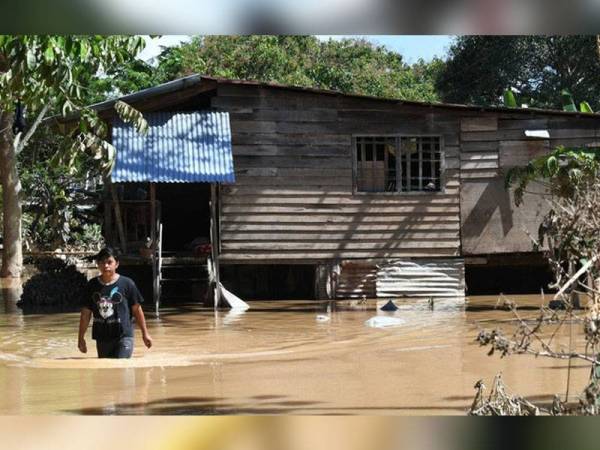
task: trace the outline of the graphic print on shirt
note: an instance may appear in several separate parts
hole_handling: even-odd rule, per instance
[[[110,292],[109,297],[102,296],[100,292],[95,292],[93,295],[94,302],[96,303],[100,316],[105,320],[112,316],[115,313],[114,306],[122,301],[123,297],[118,291],[118,287],[115,286]]]

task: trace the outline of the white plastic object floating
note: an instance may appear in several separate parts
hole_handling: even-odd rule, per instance
[[[365,321],[365,325],[374,328],[383,328],[399,326],[403,325],[406,321],[403,319],[395,317],[381,316],[375,316]]]

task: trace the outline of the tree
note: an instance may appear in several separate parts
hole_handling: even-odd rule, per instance
[[[560,146],[548,154],[540,156],[528,162],[527,166],[511,168],[508,172],[505,179],[506,189],[514,187],[515,205],[519,206],[522,202],[524,193],[531,182],[543,184],[551,195],[563,198],[571,197],[579,184],[595,178],[600,168],[600,151],[595,148],[568,148]]]
[[[597,205],[600,201],[600,151],[596,148],[567,148],[559,146],[550,153],[531,160],[525,167],[511,169],[506,178],[506,188],[516,183],[515,204],[520,205],[525,188],[532,182],[544,183],[551,197],[549,211],[544,215],[534,247],[539,249],[546,241],[549,251],[549,261],[554,273],[554,282],[549,286],[558,290],[549,306],[542,304],[536,321],[519,317],[515,302],[505,299],[505,304],[514,314],[519,324],[512,336],[506,336],[502,330],[482,330],[477,338],[481,345],[491,346],[489,355],[497,352],[504,356],[511,354],[531,354],[569,361],[565,399],[555,395],[551,408],[538,407],[520,396],[510,396],[498,374],[488,398],[483,397],[484,386],[481,379],[475,386],[477,392],[469,413],[476,415],[536,415],[542,413],[556,415],[571,414],[600,415],[600,235],[598,231],[600,215]],[[571,363],[574,359],[588,363],[591,369],[588,383],[578,397],[578,404],[569,403],[569,396]],[[582,326],[586,346],[580,350],[569,338],[569,349],[558,348],[553,339],[563,327],[569,326],[571,337],[573,324]],[[562,89],[559,96],[564,110],[578,111],[569,90]],[[504,96],[504,103],[510,107],[517,107],[513,92],[507,91]],[[574,310],[580,307],[580,296],[588,300],[582,315],[576,314]],[[580,102],[580,112],[592,113],[588,101]],[[552,311],[548,308],[552,303],[562,311]],[[600,37],[594,41],[600,53]],[[553,327],[551,334],[547,334],[547,327]]]
[[[22,269],[22,232],[21,228],[22,208],[20,196],[21,185],[17,163],[17,158],[47,115],[58,113],[65,115],[75,111],[79,113],[78,130],[70,134],[73,139],[70,154],[57,155],[55,162],[63,155],[67,164],[74,161],[76,152],[89,149],[97,156],[110,161],[114,149],[102,139],[106,132],[106,127],[93,111],[82,106],[86,97],[86,90],[92,80],[104,74],[109,75],[117,68],[129,61],[144,47],[143,38],[127,36],[16,36],[0,35],[0,180],[2,185],[3,215],[3,238],[4,246],[0,276],[19,277]],[[122,102],[117,104],[119,114],[143,127],[142,117]],[[34,118],[28,128],[23,128],[22,111]]]
[[[212,36],[196,37],[191,42],[167,49],[158,57],[158,65],[153,72],[147,65],[131,66],[122,73],[118,86],[123,93],[132,92],[152,85],[195,73],[218,77],[280,83],[287,85],[337,90],[346,93],[426,101],[439,100],[434,88],[433,79],[442,63],[439,59],[431,63],[419,61],[413,68],[404,62],[401,55],[380,46],[376,46],[362,39],[350,39],[322,41],[313,36],[254,36]]]
[[[588,415],[600,415],[600,263],[600,235],[597,230],[600,223],[600,211],[597,206],[600,201],[600,172],[596,171],[572,184],[569,194],[555,197],[551,202],[551,208],[543,220],[544,236],[549,248],[549,260],[554,273],[554,283],[550,287],[558,290],[548,305],[542,304],[537,317],[521,317],[514,301],[504,298],[504,305],[514,313],[516,326],[511,336],[500,329],[482,329],[476,338],[479,343],[490,348],[488,355],[498,354],[502,357],[513,354],[526,354],[569,361],[568,370],[571,371],[571,361],[577,361],[589,366],[590,370],[587,384],[577,397],[578,402],[574,403],[569,394],[571,378],[568,374],[564,401],[556,394],[551,408],[535,405],[519,396],[508,395],[501,379],[497,377],[490,395],[484,399],[482,381],[476,384],[477,392],[470,413],[477,415],[531,415],[544,414],[561,415],[565,414]],[[569,338],[568,349],[554,338],[562,333],[572,337],[572,326],[582,327],[584,340]],[[584,310],[578,311],[577,298],[586,305]],[[548,307],[553,304],[553,310]]]
[[[561,92],[567,89],[577,101],[588,100],[595,111],[600,104],[600,93],[597,88],[597,82],[600,75],[600,61],[597,57],[596,38],[590,35],[573,35],[569,36],[459,36],[450,48],[448,62],[436,81],[436,86],[444,102],[463,103],[483,105],[499,105],[505,88],[514,87],[529,106],[562,109]]]
[[[101,233],[102,216],[98,212],[96,207],[101,200],[102,194],[99,189],[103,185],[98,183],[103,174],[99,162],[86,152],[77,152],[77,156],[73,162],[68,164],[64,163],[49,164],[55,154],[68,154],[71,143],[69,138],[57,133],[49,127],[41,127],[32,138],[29,144],[18,156],[19,175],[22,183],[23,203],[22,201],[23,247],[29,251],[53,251],[57,249],[68,250],[97,250],[103,241]]]

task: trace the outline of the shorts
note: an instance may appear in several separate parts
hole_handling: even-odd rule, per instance
[[[132,356],[134,344],[134,337],[123,337],[122,338],[111,340],[97,340],[96,343],[98,358],[129,358]]]

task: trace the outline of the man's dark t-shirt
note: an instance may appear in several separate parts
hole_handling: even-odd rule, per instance
[[[123,337],[133,337],[133,321],[131,310],[133,305],[143,302],[143,298],[134,282],[130,278],[120,275],[116,281],[109,285],[105,285],[100,282],[98,276],[88,281],[86,295],[82,305],[92,311],[94,320],[92,328],[92,338],[96,340],[108,340],[119,339]]]

